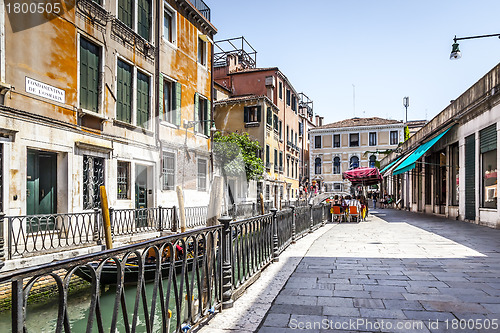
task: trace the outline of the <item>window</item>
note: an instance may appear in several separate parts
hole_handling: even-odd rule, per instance
[[[290,135],[289,130],[290,132],[289,127],[289,125],[287,125],[286,128],[286,139],[288,143],[290,141],[290,137],[289,133]]]
[[[340,134],[334,134],[333,137],[333,147],[335,148],[339,148],[340,146]]]
[[[296,134],[295,132],[295,146],[297,146],[298,142],[297,132]]]
[[[99,73],[100,69],[100,47],[90,42],[84,38],[80,38],[80,90],[79,94],[80,100],[80,108],[91,111],[98,112],[99,108],[99,96],[101,81]]]
[[[398,131],[390,131],[390,143],[391,145],[395,145],[399,143],[398,135]]]
[[[350,160],[350,168],[348,169],[354,169],[359,167],[359,158],[356,156],[352,156]]]
[[[370,132],[369,135],[369,145],[372,146],[376,146],[377,144],[377,137],[376,132]]]
[[[266,158],[265,156],[266,160],[265,159],[266,163],[266,168],[270,168],[271,161],[270,158],[270,146],[268,145],[266,145]]]
[[[286,174],[286,176],[289,177],[290,175],[290,160],[288,155],[287,157],[287,162],[286,171],[287,169]],[[292,178],[293,176],[293,169],[292,171]]]
[[[162,174],[163,182],[162,186],[163,190],[174,190],[175,182],[175,154],[173,153],[167,152],[163,152],[163,157]]]
[[[282,122],[283,121],[279,120],[278,129],[279,139],[282,140]]]
[[[299,127],[299,136],[302,136],[303,134],[303,123],[300,122],[298,123]]]
[[[291,103],[291,91],[288,89],[286,89],[286,103],[289,107]]]
[[[256,122],[260,123],[261,121],[261,106],[251,106],[247,107],[244,107],[244,122],[247,123]]]
[[[132,106],[132,67],[126,63],[119,59],[117,65],[117,96],[116,116],[118,120],[126,122],[131,124]]]
[[[117,199],[130,199],[130,162],[124,162],[118,161],[117,166]]]
[[[376,164],[376,157],[375,155],[371,155],[369,159],[369,167],[371,168],[375,168]]]
[[[174,11],[169,8],[166,7],[166,3],[164,1],[164,11],[163,38],[165,39],[171,43],[175,43],[176,39],[176,16]]]
[[[482,207],[496,209],[497,207],[497,192],[498,188],[497,181],[497,135],[496,124],[494,124],[480,131],[480,143],[481,163]]]
[[[340,159],[339,157],[335,157],[333,161],[333,174],[340,174],[341,172],[341,168]]]
[[[100,186],[104,186],[104,158],[96,157],[87,155],[83,155],[83,160],[83,209],[91,209],[100,207]]]
[[[278,153],[277,149],[274,149],[274,170],[277,171],[278,171]]]
[[[150,104],[150,78],[146,75],[140,72],[137,72],[137,96],[136,94],[137,100],[137,125],[144,128],[148,127],[149,116]]]
[[[160,104],[160,107],[163,107],[163,110],[159,110],[161,115],[163,111],[163,120],[176,125],[180,127],[181,117],[181,93],[182,85],[178,82],[173,82],[166,80],[161,80],[160,83],[164,82],[163,83],[163,103]]]
[[[207,177],[207,160],[205,159],[198,159],[198,190],[201,191],[206,191]]]
[[[291,133],[291,135],[290,140],[287,136],[287,141],[291,141],[292,144],[293,142],[294,132],[292,128]]]
[[[267,109],[267,115],[266,119],[267,125],[271,126],[272,128],[273,117],[273,113],[271,108],[269,106]]]
[[[206,42],[199,37],[198,38],[198,63],[199,63],[204,66],[206,66]]]
[[[265,200],[270,200],[270,186],[268,185],[266,185],[265,196]]]
[[[281,81],[279,83],[279,89],[278,94],[279,92],[279,98],[282,99],[283,99],[283,85]]]
[[[321,148],[321,136],[319,135],[317,136],[315,136],[315,148]]]
[[[273,120],[274,128],[274,132],[275,130],[278,134],[279,127],[278,115],[277,117],[277,115],[274,115],[274,122]]]
[[[296,101],[297,102],[296,98],[294,94],[292,94],[292,96],[291,100],[292,104],[291,107],[293,111],[296,111],[297,109],[297,105]]]
[[[118,0],[118,19],[121,21],[132,30],[136,31],[140,36],[149,41],[152,22],[152,7],[151,0],[139,0],[135,1],[125,0]],[[137,32],[135,26],[137,22]]]
[[[349,136],[350,143],[350,147],[355,147],[359,146],[359,133],[351,133]]]
[[[315,174],[321,174],[321,160],[318,156],[315,160]]]
[[[283,153],[281,150],[279,153],[279,171],[282,172],[283,172]]]
[[[200,132],[207,136],[211,135],[210,134],[210,130],[211,124],[209,117],[210,116],[209,111],[210,113],[209,101],[204,97],[196,92],[195,97],[195,118],[194,120],[198,122],[195,126],[196,131]]]

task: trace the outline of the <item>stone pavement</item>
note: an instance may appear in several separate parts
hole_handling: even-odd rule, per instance
[[[303,258],[293,257],[287,260],[293,263],[300,261],[277,296],[268,293],[274,282],[264,288],[258,287],[250,291],[234,304],[235,309],[224,311],[213,319],[224,325],[206,332],[227,332],[256,331],[254,325],[236,326],[242,321],[230,313],[239,311],[240,307],[252,309],[251,313],[245,311],[242,316],[253,323],[262,320],[256,308],[269,307],[268,302],[274,298],[272,305],[257,329],[259,333],[305,332],[500,332],[500,231],[459,221],[450,220],[439,217],[382,208],[366,222],[356,223],[329,224],[308,249]]]

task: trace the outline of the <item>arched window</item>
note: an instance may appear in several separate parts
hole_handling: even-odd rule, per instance
[[[340,164],[340,159],[339,157],[335,157],[333,163],[333,174],[339,174],[341,173]]]
[[[352,156],[350,160],[350,169],[354,169],[359,167],[359,158],[356,156]]]
[[[321,160],[318,156],[315,160],[315,174],[321,174]]]
[[[369,159],[369,166],[370,168],[374,168],[375,166],[376,161],[376,157],[375,155],[371,155]]]

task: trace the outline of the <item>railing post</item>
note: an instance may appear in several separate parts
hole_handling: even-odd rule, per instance
[[[273,262],[277,262],[279,261],[278,240],[278,235],[277,216],[276,218],[277,212],[277,208],[273,207],[272,209],[271,207],[272,219],[273,239],[272,238],[273,246]]]
[[[174,205],[172,209],[172,215],[171,228],[173,233],[176,233],[177,231],[177,207]]]
[[[157,230],[160,232],[162,232],[163,228],[163,207],[160,205],[159,204],[158,211],[158,219]]]
[[[0,268],[4,266],[5,256],[5,252],[4,247],[5,243],[4,238],[4,224],[5,214],[2,212],[0,212]]]
[[[11,322],[12,320],[12,332],[23,332],[24,328],[24,307],[23,284],[23,279],[19,278],[12,281],[11,285],[12,299]]]
[[[259,214],[256,214],[256,204],[254,201],[252,204],[252,216],[255,216]]]
[[[114,208],[110,207],[109,206],[110,223],[111,231],[111,236],[113,240],[114,238],[114,224],[115,224]]]
[[[232,271],[231,248],[231,232],[230,223],[232,218],[228,216],[223,216],[217,220],[223,225],[222,230],[222,308],[225,309],[233,307],[232,292]]]
[[[310,208],[310,226],[309,233],[312,233],[313,231],[314,222],[313,219],[313,204],[311,203],[309,204]]]
[[[292,211],[292,243],[296,243],[296,222],[295,209],[295,205],[291,205],[290,207]]]
[[[236,209],[237,205],[236,207],[236,203],[233,203],[233,207],[232,216],[233,220],[236,220],[237,216]]]
[[[102,241],[100,236],[99,227],[100,223],[99,218],[99,208],[95,207],[94,209],[94,213],[93,220],[94,218],[93,233],[93,241],[95,241],[98,245],[102,245]]]

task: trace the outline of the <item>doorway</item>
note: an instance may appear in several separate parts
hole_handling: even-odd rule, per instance
[[[27,154],[27,190],[26,209],[27,215],[53,214],[57,212],[57,154],[53,153],[28,149]],[[35,232],[40,229],[45,230],[54,228],[54,218],[44,218],[29,221],[27,227],[29,232]]]
[[[135,191],[135,208],[137,209],[136,214],[136,227],[139,228],[148,226],[148,213],[146,208],[148,208],[148,194],[149,190],[148,187],[148,167],[143,165],[136,164]]]

